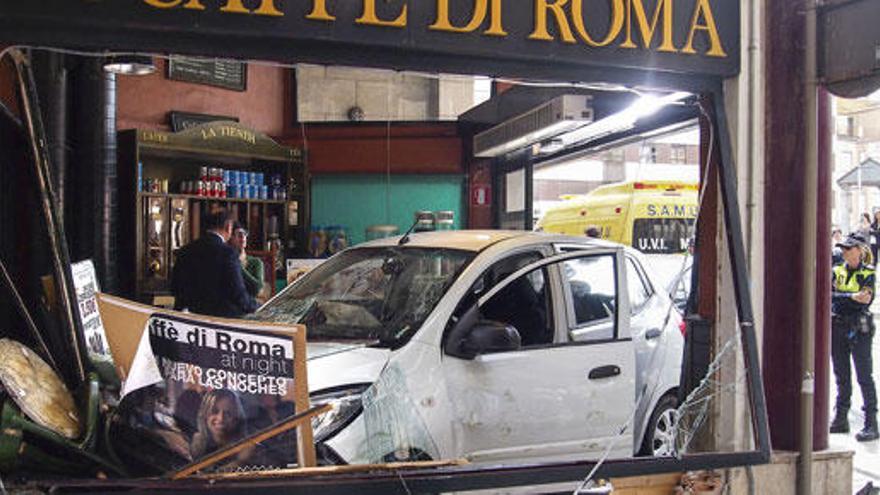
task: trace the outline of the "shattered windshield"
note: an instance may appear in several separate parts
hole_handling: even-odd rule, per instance
[[[358,248],[341,253],[320,265],[253,315],[254,319],[286,323],[299,323],[307,326],[309,340],[355,340],[374,341],[392,347],[399,347],[418,329],[463,268],[475,255],[471,252],[448,249],[408,248],[394,246],[379,248]]]

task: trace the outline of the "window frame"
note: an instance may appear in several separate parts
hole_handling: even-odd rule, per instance
[[[613,326],[610,337],[580,341],[572,340],[572,333],[576,331],[599,325],[605,322],[606,318],[580,324],[577,320],[574,307],[574,296],[571,291],[571,287],[561,271],[560,276],[562,294],[565,305],[565,326],[566,345],[591,344],[613,342],[620,340],[620,324],[621,292],[619,260],[616,252],[585,252],[582,256],[560,261],[555,265],[558,271],[562,263],[579,260],[586,258],[597,258],[602,256],[609,257],[612,262],[612,270],[614,274],[614,289],[615,309],[613,317],[607,318],[612,320]]]
[[[544,303],[547,311],[545,323],[552,328],[552,338],[551,342],[547,343],[527,345],[523,345],[517,350],[511,352],[520,352],[554,347],[562,343],[559,340],[558,322],[560,318],[557,318],[558,310],[554,301],[553,292],[549,267],[545,266],[523,274],[516,278],[526,277],[534,271],[541,271],[544,277],[545,289],[545,299]],[[499,296],[503,290],[495,294],[493,298]],[[483,315],[481,303],[480,308],[481,317]],[[540,260],[527,264],[526,266],[530,265]],[[486,301],[487,304],[492,298]],[[519,335],[522,336],[522,331]],[[542,259],[546,258],[545,255]]]
[[[621,288],[621,278],[619,268],[621,262],[622,250],[614,249],[606,249],[590,252],[579,252],[588,249],[594,249],[589,246],[573,245],[564,247],[563,250],[533,263],[544,265],[526,271],[519,276],[524,276],[535,269],[546,269],[551,290],[550,296],[555,330],[554,342],[550,344],[528,346],[514,351],[506,351],[507,353],[549,349],[566,346],[585,346],[632,341],[628,322],[630,318],[622,319],[620,308],[624,306],[628,307],[628,295]],[[570,339],[569,332],[570,331],[568,314],[570,297],[565,296],[568,289],[558,264],[568,260],[599,256],[611,256],[614,264],[616,295],[615,325],[612,337],[585,341],[575,341]],[[484,304],[484,296],[489,295],[487,301],[496,295],[494,288],[479,298],[477,304],[481,306]],[[510,278],[533,265],[531,264],[516,271]],[[562,255],[567,255],[567,259],[556,259]],[[448,327],[443,340],[444,345]]]
[[[494,291],[495,287],[506,281],[513,275],[522,271],[522,269],[550,258],[555,254],[546,244],[524,246],[511,250],[492,260],[485,269],[481,270],[454,307],[447,320],[440,342],[440,348],[444,350],[449,333],[456,322],[453,318],[458,318],[463,314],[461,305],[472,293],[475,284],[479,281],[493,268],[502,262],[507,261],[516,256],[531,254],[537,255],[538,258],[519,268],[488,289],[484,289],[468,307],[462,309],[466,312],[474,303],[481,307],[500,291]],[[547,317],[553,330],[553,343],[525,346],[517,350],[507,352],[521,352],[555,347],[559,344],[560,334],[560,324],[559,311],[561,306],[558,302],[557,292],[555,288],[558,282],[556,275],[546,264],[542,269],[544,273],[548,299],[547,304],[548,313]],[[484,296],[491,293],[493,295],[484,301]],[[522,276],[526,276],[525,272]]]
[[[656,290],[651,282],[647,277],[641,264],[634,256],[628,254],[624,256],[626,269],[626,286],[628,298],[630,294],[629,266],[632,266],[636,276],[645,292],[646,296],[643,303],[637,305],[633,302],[631,296],[629,301],[630,311],[630,315],[634,316],[642,312],[656,293]]]

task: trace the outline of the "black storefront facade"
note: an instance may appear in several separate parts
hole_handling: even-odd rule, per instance
[[[268,60],[288,64],[308,62],[419,71],[476,74],[515,79],[577,81],[648,89],[688,91],[701,101],[719,144],[714,150],[727,244],[733,269],[735,299],[749,381],[749,402],[756,449],[733,454],[689,454],[680,459],[642,459],[605,462],[596,474],[605,477],[760,464],[770,459],[769,435],[746,266],[723,81],[740,73],[740,7],[737,2],[704,0],[616,1],[601,2],[536,0],[522,6],[500,0],[401,2],[259,1],[142,0],[122,4],[51,2],[18,6],[1,16],[2,43],[94,53],[107,51]],[[281,488],[303,493],[378,493],[441,492],[583,479],[594,463],[579,463],[489,468],[458,467],[402,472],[241,481],[222,487],[233,491]],[[207,488],[205,481],[113,481],[104,484],[92,482],[61,483],[66,487],[196,491]]]

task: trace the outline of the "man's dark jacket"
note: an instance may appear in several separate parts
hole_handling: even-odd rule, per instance
[[[192,312],[201,314],[225,317],[236,317],[255,311],[257,304],[247,291],[244,284],[240,262],[234,249],[226,244],[218,235],[209,232],[179,250],[172,277],[172,289],[175,299],[175,309],[188,309]]]

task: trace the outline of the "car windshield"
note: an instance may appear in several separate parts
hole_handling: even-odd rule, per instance
[[[420,326],[467,263],[473,258],[475,253],[449,249],[395,247],[358,248],[345,251],[320,265],[267,304],[250,318],[259,320],[307,325],[309,340],[351,340],[366,341],[395,348],[405,343]]]

